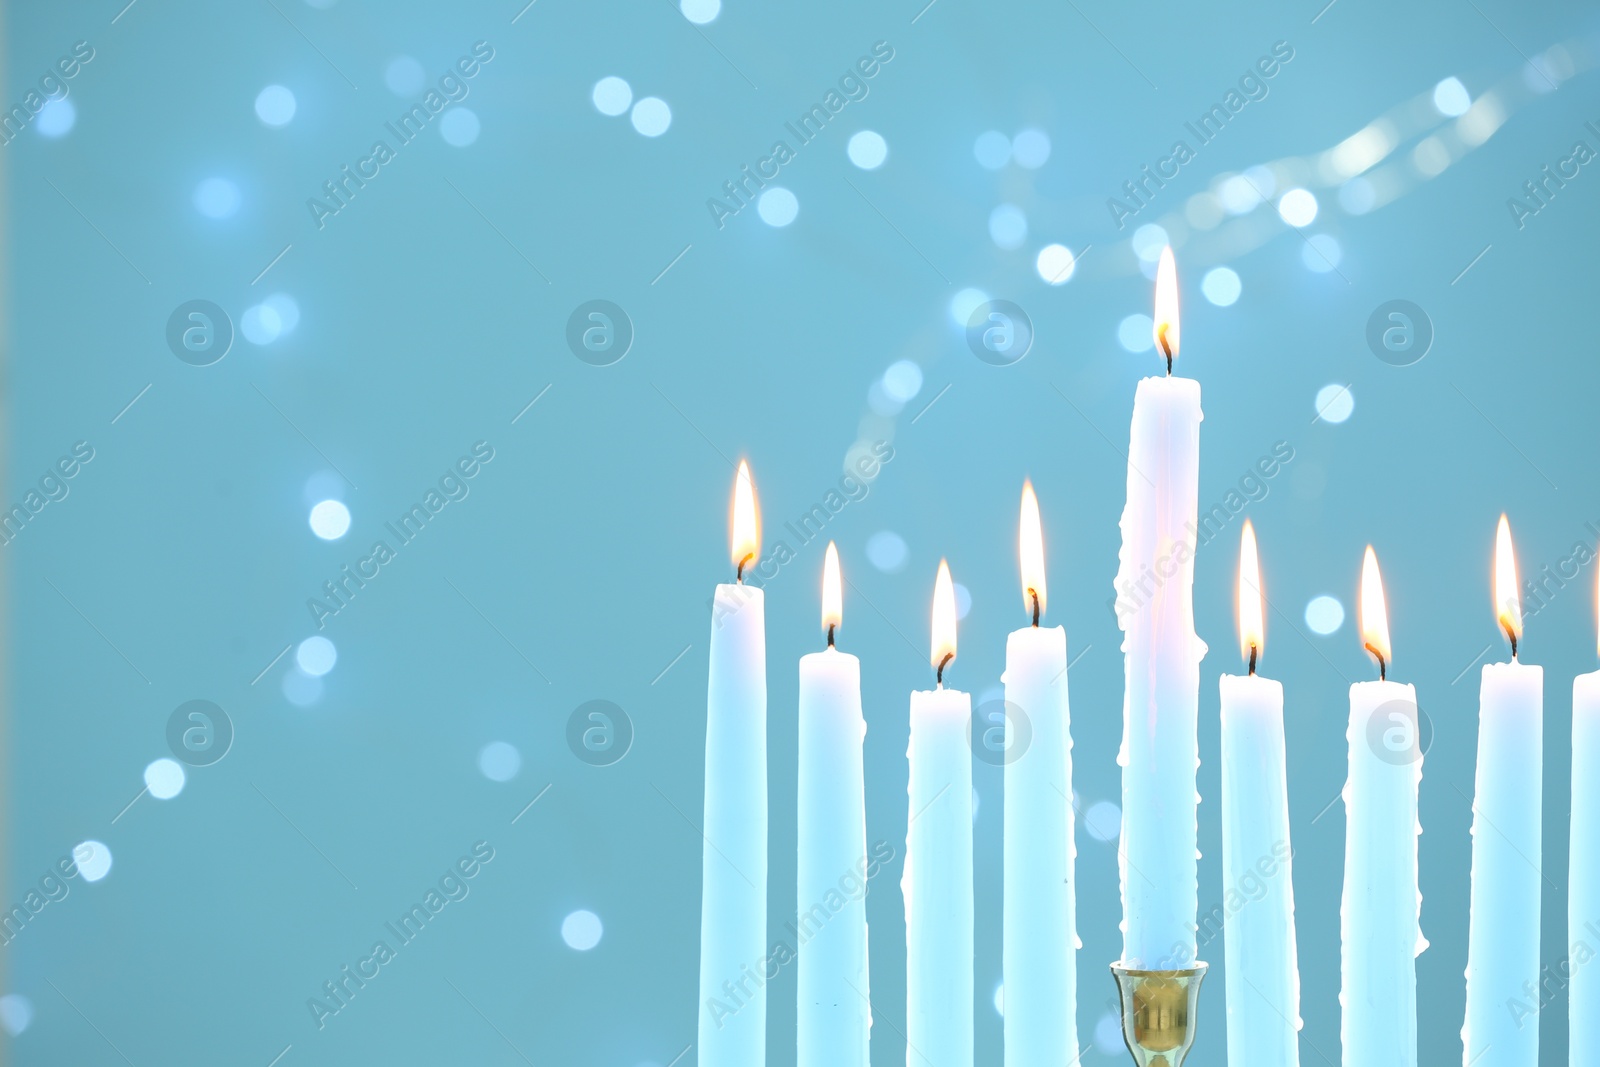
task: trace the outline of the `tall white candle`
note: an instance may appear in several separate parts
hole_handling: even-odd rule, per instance
[[[1024,484],[1019,542],[1025,606],[1033,615],[1032,624],[1009,634],[1004,678],[1007,719],[1020,713],[1029,735],[1027,748],[1017,753],[1007,748],[1004,767],[1003,950],[1004,1054],[1007,1067],[1073,1064],[1079,1054],[1076,1019],[1075,843],[1071,805],[1072,763],[1065,632],[1062,627],[1043,628],[1038,624],[1047,602],[1039,508],[1031,483]],[[1020,735],[1020,723],[1008,723]]]
[[[1360,609],[1364,644],[1378,659],[1382,680],[1351,685],[1348,732],[1349,776],[1343,792],[1347,815],[1342,917],[1342,985],[1341,989],[1343,1062],[1347,1067],[1417,1067],[1417,1037],[1415,958],[1428,946],[1419,924],[1421,900],[1417,874],[1418,822],[1417,799],[1422,770],[1415,687],[1385,680],[1391,650],[1382,583],[1375,555],[1369,545],[1363,564]]]
[[[700,1067],[760,1067],[765,1061],[766,982],[767,798],[765,641],[763,592],[740,584],[717,586],[711,630],[706,745],[702,902],[698,1054]],[[759,535],[753,489],[746,464],[741,462],[736,479],[731,554],[740,574],[758,558]]]
[[[861,705],[859,659],[835,648],[835,631],[842,621],[841,582],[836,548],[830,541],[825,558],[822,617],[828,638],[827,650],[802,657],[799,666],[799,688],[797,914],[794,933],[797,940],[797,1043],[799,1067],[868,1067],[870,1023],[866,907],[867,867],[863,781],[863,744],[866,728]]]
[[[1197,517],[1200,390],[1197,381],[1170,376],[1170,359],[1178,350],[1176,282],[1171,250],[1163,251],[1157,279],[1155,330],[1159,347],[1168,355],[1169,377],[1144,378],[1137,387],[1131,432],[1126,506],[1122,516],[1116,611],[1124,635],[1125,673],[1124,734],[1118,761],[1123,769],[1123,819],[1119,861],[1123,904],[1124,964],[1143,969],[1187,968],[1194,963],[1197,902],[1197,714],[1200,661],[1206,649],[1194,631],[1192,595],[1194,530]]]
[[[1238,598],[1240,641],[1250,669],[1247,676],[1222,675],[1220,682],[1222,845],[1226,892],[1242,894],[1246,901],[1224,924],[1228,1062],[1253,1067],[1298,1067],[1299,986],[1286,777],[1282,685],[1255,674],[1256,662],[1264,643],[1264,623],[1256,541],[1252,525],[1247,519],[1242,532]]]
[[[1600,962],[1593,958],[1600,949],[1600,670],[1576,677],[1573,691],[1572,778],[1568,896],[1568,943],[1573,949],[1568,961],[1571,976],[1569,987],[1569,1045],[1571,1067],[1586,1067],[1600,1037]],[[1581,953],[1575,949],[1581,941],[1586,948]]]
[[[943,688],[942,675],[956,651],[955,602],[948,566],[941,560],[934,593],[932,659],[937,671],[937,689],[911,693],[910,713],[908,834],[902,886],[907,926],[907,1067],[971,1067],[973,1060],[973,895],[971,752],[967,742],[971,711],[969,694]]]
[[[1540,965],[1542,786],[1542,667],[1520,663],[1516,657],[1523,624],[1509,524],[1502,514],[1497,531],[1495,575],[1496,605],[1499,621],[1510,641],[1512,661],[1485,665],[1482,673],[1476,785],[1473,805],[1471,887],[1465,1023],[1463,1027],[1464,1063],[1490,1067],[1538,1067],[1538,1014],[1516,1010],[1515,1005],[1535,1010],[1541,998]]]

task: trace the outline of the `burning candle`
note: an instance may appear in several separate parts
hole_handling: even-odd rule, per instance
[[[799,1067],[868,1067],[870,1025],[867,926],[865,906],[867,867],[863,778],[863,744],[866,728],[861,705],[859,659],[835,648],[836,633],[842,622],[841,580],[836,546],[830,542],[825,555],[822,613],[827,649],[800,658],[799,680],[797,916],[798,964],[797,1044]]]
[[[1071,809],[1072,773],[1065,628],[1039,626],[1047,601],[1040,512],[1032,483],[1024,483],[1019,540],[1024,605],[1033,621],[1009,635],[1004,678],[1008,725],[1013,732],[1005,756],[1003,919],[1004,1050],[1008,1067],[1072,1063],[1078,1055],[1075,968],[1078,943],[1075,926],[1074,829]],[[1014,752],[1021,730],[1027,730],[1027,748]]]
[[[910,706],[908,832],[902,886],[907,928],[907,1022],[908,1064],[912,1067],[971,1067],[973,1060],[973,892],[971,752],[967,741],[971,714],[970,695],[943,687],[943,675],[956,654],[956,613],[953,587],[947,563],[941,561],[934,590],[931,661],[936,670],[936,690],[912,692]]]
[[[1126,505],[1122,516],[1116,611],[1124,635],[1125,673],[1124,734],[1118,761],[1123,769],[1123,821],[1119,857],[1123,903],[1124,967],[1146,969],[1187,969],[1196,963],[1197,863],[1197,715],[1200,660],[1207,650],[1193,630],[1193,532],[1197,518],[1200,393],[1197,381],[1170,376],[1179,338],[1175,269],[1170,247],[1162,252],[1157,278],[1154,335],[1166,362],[1167,376],[1142,379],[1137,388],[1131,431]]]
[[[710,641],[704,801],[702,912],[699,987],[703,1007],[698,1020],[698,1052],[700,1067],[760,1067],[765,1062],[767,841],[766,677],[763,591],[743,585],[743,572],[759,558],[759,519],[748,466],[741,462],[736,476],[731,526],[732,560],[736,568],[736,583],[716,587]]]
[[[1252,524],[1247,519],[1242,532],[1238,586],[1238,619],[1242,653],[1249,666],[1247,676],[1224,675],[1220,678],[1222,774],[1221,786],[1223,863],[1228,893],[1245,893],[1250,899],[1224,924],[1228,1062],[1256,1067],[1298,1067],[1299,989],[1286,777],[1282,685],[1256,675],[1256,665],[1264,645],[1264,617],[1256,539]]]
[[[1363,561],[1360,603],[1361,628],[1365,647],[1377,660],[1381,680],[1351,685],[1348,732],[1349,776],[1343,792],[1347,815],[1344,881],[1342,903],[1342,1060],[1346,1067],[1417,1067],[1417,1040],[1415,958],[1427,947],[1419,922],[1421,900],[1417,874],[1418,823],[1417,798],[1422,772],[1415,687],[1386,680],[1391,653],[1385,598],[1375,553],[1369,545]]]
[[[1522,619],[1514,554],[1508,520],[1502,514],[1497,528],[1494,582],[1497,621],[1509,640],[1511,661],[1483,665],[1474,811],[1465,1024],[1463,1028],[1464,1062],[1481,1061],[1484,1067],[1537,1067],[1541,905],[1542,731],[1542,667],[1519,662]]]

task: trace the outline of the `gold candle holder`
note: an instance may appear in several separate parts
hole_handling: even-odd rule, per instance
[[[1123,1033],[1126,1044],[1138,1067],[1180,1067],[1194,1043],[1199,990],[1209,965],[1197,961],[1192,968],[1177,970],[1145,970],[1129,968],[1119,962],[1110,965],[1119,990]]]

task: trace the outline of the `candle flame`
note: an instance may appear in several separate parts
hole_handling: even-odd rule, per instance
[[[1179,323],[1178,292],[1174,257],[1170,245],[1163,249],[1159,262],[1156,280],[1155,305],[1153,321],[1153,337],[1159,354],[1166,356],[1169,361],[1177,357],[1179,350]]]
[[[1242,654],[1253,666],[1256,658],[1264,646],[1263,597],[1260,586],[1260,572],[1256,536],[1251,522],[1247,519],[1242,530],[1238,584],[1238,623]]]
[[[1020,566],[1026,611],[1034,614],[1035,618],[1043,613],[1046,602],[1046,581],[1042,537],[1042,528],[1037,498],[1030,481],[1025,480],[1022,493],[1019,538]]]
[[[1523,623],[1514,550],[1507,516],[1502,514],[1497,527],[1494,578],[1494,588],[1498,622],[1511,639],[1514,651],[1517,641],[1522,637]]]
[[[947,562],[942,559],[937,574],[933,600],[931,654],[931,664],[940,669],[947,658],[953,658],[957,650],[956,608],[953,585]]]
[[[1392,655],[1384,589],[1375,552],[1369,544],[1366,549],[1362,567],[1360,605],[1361,634],[1365,647],[1376,655],[1386,666]]]
[[[842,608],[841,577],[838,556],[835,544],[830,541],[825,554],[822,601],[822,628],[827,631],[842,624]]]
[[[741,460],[736,476],[732,506],[731,524],[731,554],[733,563],[742,571],[743,567],[754,563],[759,557],[760,535],[759,515],[754,488],[747,463]]]

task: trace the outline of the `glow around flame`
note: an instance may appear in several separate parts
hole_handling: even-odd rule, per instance
[[[1242,654],[1247,661],[1251,659],[1252,649],[1258,653],[1264,648],[1263,597],[1261,591],[1260,572],[1256,537],[1251,522],[1247,519],[1242,530],[1238,584],[1238,623]]]
[[[1503,513],[1497,526],[1494,577],[1495,603],[1498,621],[1502,628],[1512,636],[1513,642],[1522,638],[1523,624],[1515,556],[1507,517]]]
[[[931,664],[938,668],[947,656],[954,657],[957,650],[957,616],[953,584],[947,562],[942,559],[937,574],[933,600],[931,644]]]
[[[830,541],[825,556],[822,601],[822,627],[825,632],[831,626],[838,626],[842,624],[842,606],[841,577],[837,551],[834,543]]]
[[[1366,549],[1363,563],[1361,581],[1360,610],[1361,632],[1364,646],[1375,652],[1387,664],[1392,658],[1392,654],[1384,589],[1375,552],[1369,544]]]
[[[1037,596],[1038,609],[1041,616],[1046,606],[1046,579],[1042,538],[1042,527],[1037,499],[1030,481],[1025,481],[1021,501],[1019,536],[1020,569],[1026,610],[1031,614],[1034,610],[1034,597]]]
[[[736,476],[732,506],[731,523],[731,554],[733,563],[737,568],[741,563],[752,564],[759,558],[760,542],[759,514],[753,485],[747,463],[741,460]]]
[[[1170,350],[1172,358],[1176,358],[1179,352],[1179,306],[1175,262],[1171,247],[1167,246],[1161,254],[1156,279],[1155,305],[1153,320],[1153,336],[1159,356]]]

